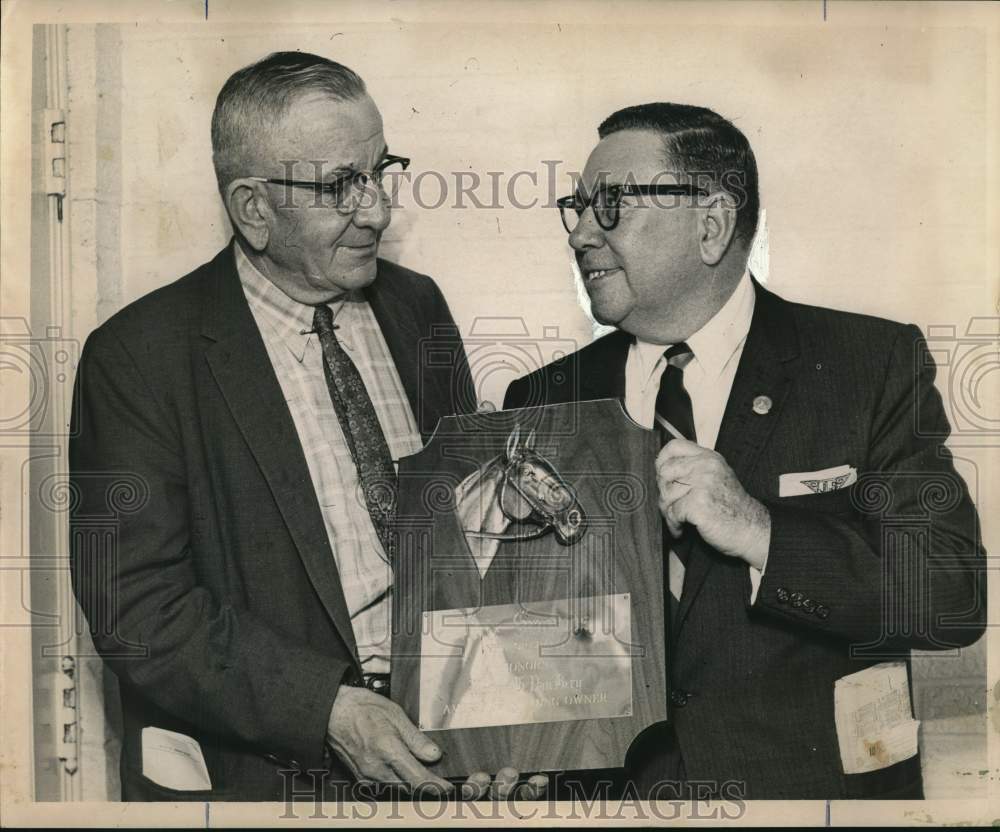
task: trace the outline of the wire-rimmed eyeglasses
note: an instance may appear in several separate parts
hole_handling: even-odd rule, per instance
[[[578,192],[556,200],[556,204],[559,208],[563,224],[568,233],[572,233],[577,226],[584,212],[588,207],[592,208],[596,219],[602,230],[612,230],[619,223],[622,198],[628,196],[708,195],[705,190],[692,185],[670,183],[645,185],[633,184],[609,185],[597,188],[588,200]]]
[[[411,160],[405,157],[388,154],[375,167],[368,171],[362,170],[350,171],[329,182],[310,180],[300,180],[255,176],[244,177],[253,180],[283,186],[287,188],[310,188],[316,195],[320,205],[330,205],[343,214],[353,213],[362,207],[370,207],[375,203],[367,196],[370,192],[370,186],[374,185],[375,199],[379,199],[385,192],[384,184],[387,179],[393,179],[408,168]]]

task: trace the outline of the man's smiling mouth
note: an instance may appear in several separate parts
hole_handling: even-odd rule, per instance
[[[606,269],[586,270],[584,273],[585,282],[590,282],[597,281],[621,271],[617,266],[613,268]]]

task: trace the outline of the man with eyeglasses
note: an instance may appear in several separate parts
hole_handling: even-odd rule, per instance
[[[718,114],[701,107],[656,102],[620,110],[603,122],[576,193],[558,202],[595,318],[618,329],[575,353],[509,385],[505,408],[617,397],[633,420],[660,433],[663,446],[655,460],[663,528],[665,618],[668,635],[669,721],[644,733],[630,750],[625,771],[599,772],[584,784],[595,789],[603,781],[654,798],[920,798],[921,768],[908,691],[910,648],[947,649],[970,645],[985,631],[984,557],[975,508],[944,444],[949,431],[926,346],[916,326],[788,302],[763,288],[746,268],[759,208],[756,162],[744,134]]]
[[[80,363],[70,456],[77,503],[72,514],[74,587],[98,648],[120,680],[124,728],[121,770],[124,800],[273,800],[384,797],[413,792],[505,797],[516,787],[527,798],[545,792],[544,776],[516,786],[519,772],[477,773],[463,783],[447,783],[430,771],[441,752],[388,697],[396,459],[419,451],[442,416],[477,408],[464,351],[446,303],[432,280],[377,257],[380,237],[391,219],[385,185],[409,160],[389,153],[379,112],[360,77],[340,64],[305,53],[276,53],[230,76],[218,97],[212,121],[213,161],[235,238],[213,261],[120,311],[89,337]],[[120,512],[113,546],[87,532],[89,519],[106,515],[119,479],[134,486],[137,499]]]

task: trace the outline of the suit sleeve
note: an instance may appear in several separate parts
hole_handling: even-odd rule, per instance
[[[306,768],[322,768],[327,724],[335,693],[349,665],[308,648],[199,584],[198,559],[225,561],[226,553],[192,545],[189,486],[176,428],[151,390],[156,380],[145,378],[121,340],[106,326],[87,339],[77,376],[70,455],[71,483],[77,503],[71,514],[71,562],[74,591],[87,619],[97,649],[117,676],[166,713],[204,732],[245,743],[284,762]],[[87,532],[88,518],[99,517],[123,482],[129,484],[132,504],[121,508],[114,542],[109,547]]]
[[[831,514],[770,501],[772,532],[767,564],[754,608],[796,625],[825,632],[873,650],[942,649],[971,644],[984,633],[986,616],[985,555],[980,538],[978,518],[965,483],[954,467],[952,456],[943,443],[951,430],[940,397],[934,386],[935,365],[916,326],[902,328],[890,352],[882,392],[871,423],[868,469],[860,472],[846,511]]]

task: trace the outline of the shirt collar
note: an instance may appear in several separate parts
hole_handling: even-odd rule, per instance
[[[708,377],[715,378],[721,375],[749,332],[755,300],[755,294],[749,273],[745,271],[733,293],[719,311],[699,330],[688,338],[686,342]]]
[[[238,242],[234,241],[237,270],[247,299],[257,318],[266,322],[280,342],[284,343],[297,361],[302,362],[310,339],[314,337],[313,322],[315,307],[295,301],[268,279],[247,256]],[[330,305],[336,319],[344,301],[340,299]]]
[[[755,302],[755,294],[749,271],[745,271],[732,294],[714,316],[700,329],[686,340],[694,355],[692,363],[696,363],[709,379],[720,376],[748,334]],[[644,379],[653,373],[654,368],[670,345],[649,343],[636,339],[634,347]]]

